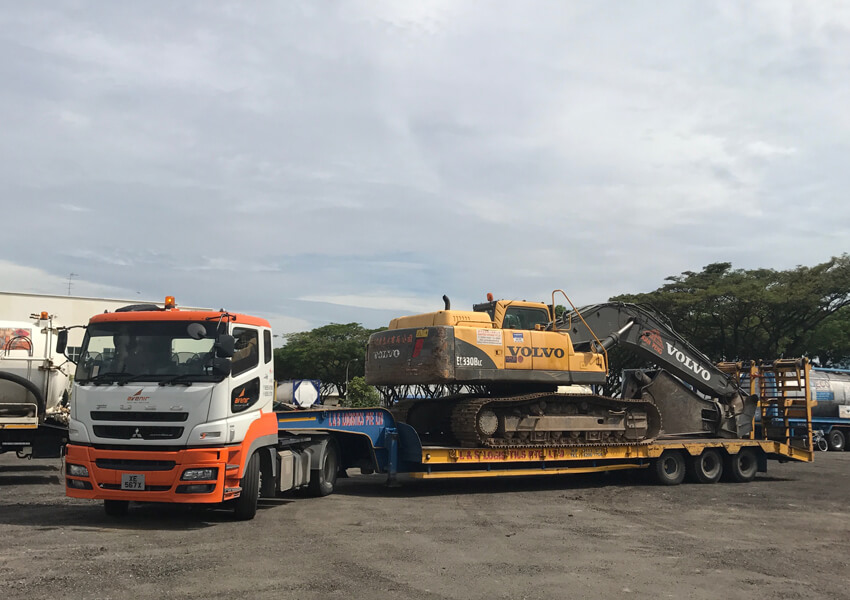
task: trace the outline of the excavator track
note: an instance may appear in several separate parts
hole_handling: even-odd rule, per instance
[[[460,445],[466,447],[548,447],[552,446],[621,445],[651,442],[661,431],[661,414],[652,402],[639,399],[623,399],[590,394],[581,395],[538,393],[500,398],[480,397],[463,399],[455,404],[452,411],[452,432]]]
[[[615,398],[590,394],[576,395],[570,394],[536,393],[519,396],[493,397],[470,395],[458,395],[435,399],[403,400],[392,409],[395,418],[412,426],[425,443],[497,448],[620,445],[652,442],[661,431],[661,415],[653,403],[647,400]]]

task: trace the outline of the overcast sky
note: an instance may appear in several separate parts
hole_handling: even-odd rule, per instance
[[[803,0],[592,2],[374,2],[28,2],[0,0],[0,195],[3,207],[0,265],[0,290],[65,295],[72,272],[72,295],[156,299],[175,294],[179,304],[221,307],[268,317],[280,332],[305,330],[334,321],[383,326],[393,316],[440,309],[445,292],[457,308],[468,308],[491,290],[497,297],[543,300],[562,287],[578,305],[657,288],[667,276],[725,260],[741,268],[810,266],[850,250],[850,3]]]

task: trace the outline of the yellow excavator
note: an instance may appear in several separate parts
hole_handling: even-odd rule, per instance
[[[387,330],[371,335],[367,347],[366,382],[379,387],[398,420],[412,426],[426,443],[492,447],[584,445],[650,442],[661,434],[715,437],[744,437],[749,434],[756,403],[706,357],[675,332],[663,316],[636,304],[610,303],[574,308],[556,320],[553,303],[487,299],[487,303],[475,304],[472,311],[452,310],[449,299],[443,295],[444,310],[393,319]],[[619,342],[638,350],[662,369],[627,371],[622,393],[616,398],[594,393],[605,382],[608,372],[607,350]]]

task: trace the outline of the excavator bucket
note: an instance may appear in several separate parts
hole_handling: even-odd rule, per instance
[[[727,438],[742,438],[748,436],[752,428],[752,419],[756,405],[755,400],[748,397],[749,403],[742,397],[738,403],[722,404],[716,400],[702,397],[681,381],[662,369],[655,371],[634,370],[626,372],[623,390],[624,397],[639,398],[653,402],[662,414],[662,435],[685,436],[703,436],[708,435]]]

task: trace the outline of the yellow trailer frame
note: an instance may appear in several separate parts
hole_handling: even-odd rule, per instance
[[[496,449],[424,447],[422,451],[422,464],[426,470],[408,473],[411,477],[421,479],[522,476],[587,473],[631,469],[643,469],[649,467],[651,460],[659,458],[665,451],[680,450],[693,457],[700,456],[708,448],[720,449],[730,455],[737,454],[741,448],[757,448],[766,459],[809,462],[813,461],[813,452],[771,440],[733,440],[669,439],[643,444],[611,446],[577,447]],[[462,466],[471,468],[458,469],[445,467]],[[587,463],[593,463],[573,466],[569,463]]]

